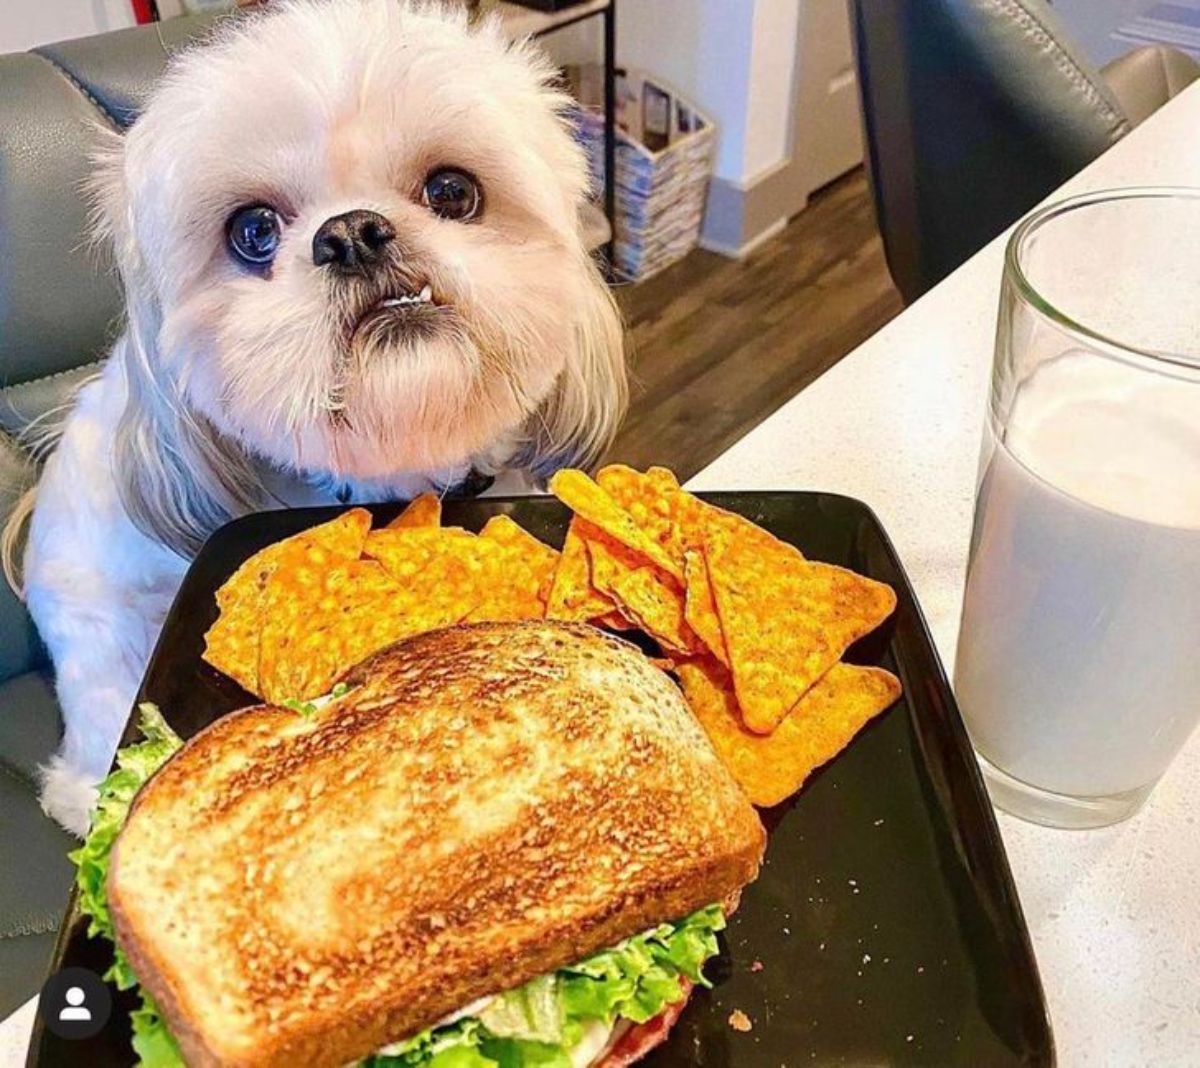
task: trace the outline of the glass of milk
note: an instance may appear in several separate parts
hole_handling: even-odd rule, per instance
[[[1125,819],[1142,805],[1200,719],[1200,190],[1129,188],[1076,197],[1035,212],[1017,228],[1008,245],[955,678],[957,695],[994,802],[1015,815],[1056,827],[1095,827]]]

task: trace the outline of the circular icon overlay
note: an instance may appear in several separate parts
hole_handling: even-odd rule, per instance
[[[82,967],[67,967],[49,977],[41,991],[38,1010],[46,1028],[56,1036],[69,1040],[87,1039],[99,1033],[108,1021],[112,1006],[111,993],[107,984],[95,973]]]

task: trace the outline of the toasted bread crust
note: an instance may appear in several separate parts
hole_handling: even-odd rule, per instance
[[[168,1022],[190,1065],[339,1065],[420,1030],[478,997],[504,990],[605,948],[647,927],[725,898],[756,876],[766,839],[758,817],[718,760],[673,684],[635,648],[586,626],[536,622],[464,626],[420,636],[375,655],[347,677],[357,688],[311,718],[261,705],[227,716],[191,740],[140,793],[115,849],[107,890],[118,942]]]

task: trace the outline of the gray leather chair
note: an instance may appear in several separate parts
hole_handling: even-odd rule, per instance
[[[140,100],[162,70],[168,52],[206,26],[211,19],[179,19],[157,26],[134,29],[0,57],[0,521],[36,472],[21,435],[31,423],[63,404],[104,355],[121,307],[116,280],[83,246],[87,211],[80,187],[87,174],[91,132],[97,124],[123,129],[133,120]],[[41,813],[36,799],[35,770],[57,746],[61,727],[47,660],[23,605],[0,579],[0,1018],[10,1012],[40,988],[74,871],[65,856],[75,842]]]
[[[906,301],[912,302],[1198,76],[1200,69],[1187,55],[1168,48],[1142,48],[1097,71],[1071,42],[1051,8],[1041,0],[850,0],[873,195],[891,275]]]

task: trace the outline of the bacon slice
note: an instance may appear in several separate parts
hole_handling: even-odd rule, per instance
[[[662,1013],[640,1025],[636,1025],[625,1031],[617,1041],[596,1064],[594,1068],[628,1068],[666,1040],[671,1029],[687,1005],[693,985],[683,978],[684,996],[666,1007]]]

